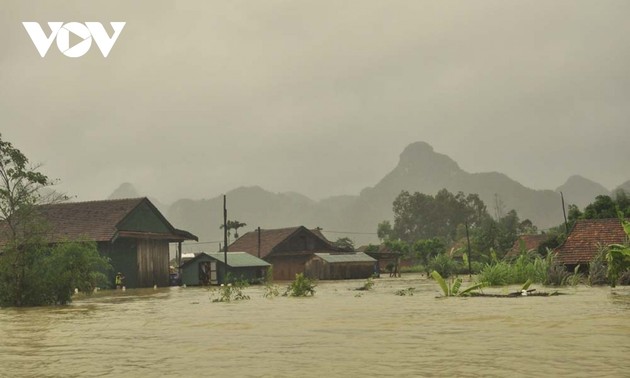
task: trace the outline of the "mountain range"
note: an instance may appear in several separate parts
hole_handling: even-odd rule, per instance
[[[566,204],[575,204],[582,208],[594,200],[596,195],[612,193],[602,185],[577,175],[569,177],[566,182],[555,190],[536,190],[526,187],[501,172],[470,173],[462,170],[456,162],[446,155],[435,152],[431,146],[424,142],[415,142],[405,148],[396,167],[375,185],[364,189],[358,195],[336,196],[317,201],[295,192],[274,193],[257,186],[238,188],[227,192],[229,219],[247,223],[240,233],[252,230],[259,226],[266,229],[302,225],[312,228],[321,227],[325,235],[332,240],[345,236],[351,237],[357,245],[377,241],[376,232],[377,224],[384,220],[393,220],[392,205],[395,198],[401,191],[420,192],[433,195],[443,187],[452,192],[478,193],[492,215],[501,215],[514,208],[522,219],[529,219],[542,230],[562,223],[563,219],[561,201],[559,191],[563,193]],[[168,206],[149,196],[152,201],[176,227],[185,229],[199,236],[199,240],[218,244],[222,237],[222,196],[198,200],[180,199]],[[127,198],[141,196],[131,183],[123,183],[109,198]],[[630,192],[630,179],[614,190],[623,189]],[[208,246],[207,250],[213,250],[215,246]]]

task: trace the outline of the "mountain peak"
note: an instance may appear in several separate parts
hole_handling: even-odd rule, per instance
[[[408,145],[403,151],[400,156],[399,166],[410,168],[424,167],[424,170],[450,172],[460,171],[458,164],[453,160],[449,156],[435,152],[433,147],[425,142],[419,141]]]
[[[140,196],[138,192],[134,186],[130,182],[126,182],[122,184],[115,190],[112,193],[108,198],[109,199],[136,198]]]
[[[564,184],[557,188],[555,192],[562,192],[564,195],[568,203],[578,205],[579,207],[583,207],[590,203],[599,195],[608,195],[611,193],[604,186],[582,176],[578,175],[571,175]]]

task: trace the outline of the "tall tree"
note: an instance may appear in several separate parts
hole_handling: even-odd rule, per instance
[[[228,220],[227,222],[227,226],[228,242],[231,235],[231,230],[234,230],[234,235],[235,239],[238,239],[239,235],[238,234],[238,229],[243,227],[247,225],[246,223],[243,223],[237,220]],[[222,229],[225,228],[223,224],[218,228]]]
[[[471,227],[480,224],[487,215],[486,207],[476,194],[465,195],[462,191],[455,194],[443,189],[433,196],[417,192],[413,194],[403,190],[393,203],[394,219],[393,236],[411,243],[423,239],[439,238],[448,243],[456,239],[458,226],[468,223]]]
[[[99,256],[95,246],[90,247],[79,244],[66,248],[59,247],[51,249],[46,242],[47,225],[38,215],[38,205],[64,200],[66,197],[45,189],[53,183],[47,176],[38,171],[39,167],[31,165],[26,156],[0,135],[0,238],[2,242],[0,256],[0,306],[25,306],[68,303],[76,287],[92,288],[103,275],[97,272],[111,267],[105,258]],[[49,272],[65,272],[62,274],[53,274]]]
[[[355,251],[355,248],[353,240],[347,237],[341,237],[336,240],[333,244],[342,251],[351,252]]]

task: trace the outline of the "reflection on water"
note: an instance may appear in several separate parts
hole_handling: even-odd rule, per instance
[[[377,280],[373,291],[359,293],[351,290],[362,285],[363,281],[319,282],[315,298],[286,298],[264,299],[261,287],[246,288],[251,300],[235,303],[212,303],[206,288],[180,288],[100,293],[95,297],[82,298],[65,307],[28,309],[0,309],[0,376],[198,376],[203,375],[260,377],[329,376],[566,376],[628,376],[630,289],[623,287],[617,289],[581,287],[562,289],[569,295],[507,299],[491,298],[436,298],[439,293],[436,283],[409,274],[401,279],[387,278]],[[395,296],[394,291],[410,287],[417,288],[413,296]],[[500,293],[509,289],[493,289]]]

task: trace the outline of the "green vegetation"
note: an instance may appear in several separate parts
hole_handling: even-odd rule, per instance
[[[581,277],[576,269],[573,273],[567,272],[564,266],[555,261],[555,255],[550,253],[544,258],[532,252],[522,254],[513,262],[499,261],[495,259],[490,263],[485,264],[477,278],[478,281],[484,283],[488,286],[498,286],[524,283],[529,281],[550,286],[562,286],[570,284],[576,285],[580,281]]]
[[[87,294],[91,294],[95,288],[107,286],[107,276],[103,273],[112,268],[107,260],[99,255],[96,244],[91,242],[64,242],[51,247],[42,244],[28,246],[28,252],[19,256],[20,252],[13,249],[5,250],[0,261],[0,306],[26,306],[63,305],[71,302],[75,289]],[[20,271],[16,271],[8,262],[20,261],[21,267]],[[18,287],[16,280],[20,274],[22,279],[18,282],[23,286]]]
[[[339,238],[333,243],[335,247],[342,251],[352,252],[355,251],[355,248],[353,240],[347,237],[341,237],[343,238]]]
[[[301,297],[314,296],[315,292],[316,283],[312,280],[304,276],[303,273],[296,274],[295,279],[287,288],[283,296],[297,297]]]
[[[43,238],[49,229],[38,213],[38,205],[48,204],[62,201],[67,198],[46,188],[54,183],[46,176],[38,171],[39,167],[30,165],[29,160],[9,142],[3,140],[0,134],[0,224],[0,239],[4,242],[0,254],[0,306],[36,306],[69,303],[76,288],[90,295],[94,288],[103,283],[104,273],[111,267],[108,261],[99,255],[95,244],[69,241],[51,247]],[[51,193],[44,196],[44,192]]]
[[[395,295],[400,296],[413,296],[415,289],[414,287],[410,287],[406,289],[401,289],[396,291],[395,294]]]
[[[228,220],[227,223],[227,231],[228,239],[231,235],[231,230],[234,230],[234,238],[237,239],[239,238],[238,231],[238,229],[243,227],[247,225],[248,224],[240,222],[237,220]],[[225,228],[223,224],[218,228],[222,229]]]
[[[478,283],[471,286],[465,289],[460,291],[462,282],[462,278],[457,278],[448,282],[436,271],[432,271],[431,275],[435,281],[439,284],[443,292],[445,297],[460,296],[465,296],[469,295],[473,291],[481,288],[485,285],[482,283]]]
[[[364,285],[356,289],[356,290],[363,291],[371,291],[374,285],[374,281],[372,278],[368,278],[364,284]]]
[[[613,244],[608,246],[608,250],[606,254],[606,260],[608,268],[607,275],[609,282],[612,287],[615,287],[619,280],[622,274],[626,273],[630,268],[630,246],[627,242],[626,244]],[[618,215],[619,219],[626,234],[626,239],[630,238],[630,223],[624,219],[624,214],[619,210]]]
[[[273,268],[271,265],[267,270],[265,280],[264,292],[263,297],[266,298],[273,298],[279,296],[280,292],[278,286],[273,284]]]
[[[212,299],[212,302],[228,302],[245,300],[249,300],[251,298],[244,294],[242,290],[247,287],[247,283],[244,281],[238,281],[234,283],[223,284],[217,289],[218,293],[218,298]]]

